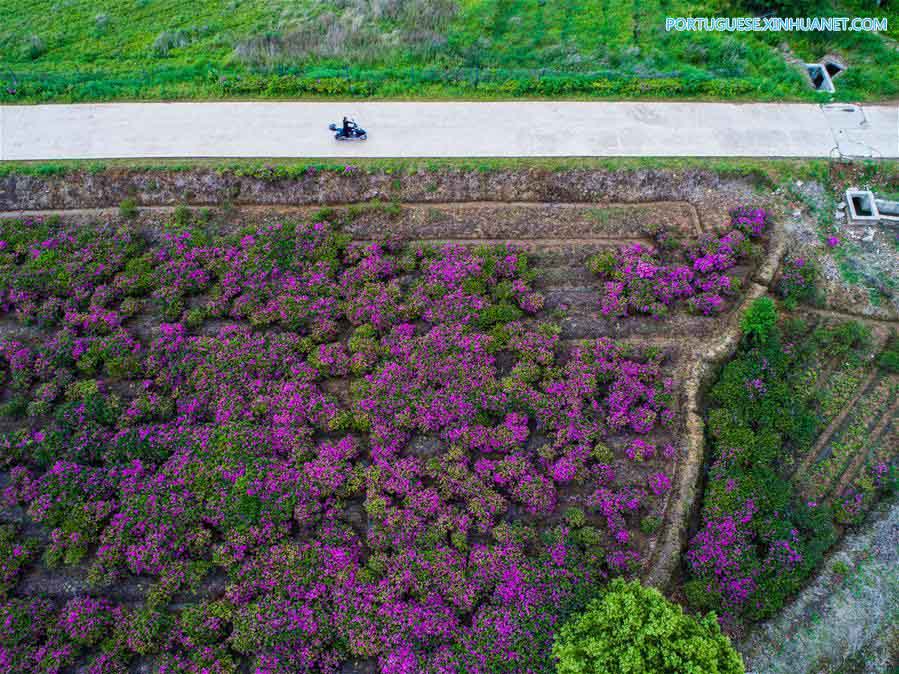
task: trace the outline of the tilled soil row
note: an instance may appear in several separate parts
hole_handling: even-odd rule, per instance
[[[301,205],[318,206],[376,201],[404,203],[520,202],[620,204],[643,204],[653,202],[684,202],[694,205],[696,219],[705,230],[727,222],[729,209],[756,203],[758,180],[752,176],[738,177],[701,169],[568,170],[522,169],[479,171],[464,169],[422,170],[410,173],[367,172],[348,166],[342,170],[318,170],[310,166],[302,175],[286,177],[262,170],[248,177],[226,169],[197,168],[185,170],[135,169],[106,169],[100,172],[78,171],[46,176],[12,174],[0,179],[0,211],[97,208],[114,207],[126,199],[133,199],[138,206],[174,206],[180,204],[201,206],[236,205]]]
[[[606,204],[589,202],[572,203],[532,202],[527,203],[467,202],[418,203],[370,201],[359,203],[318,206],[285,204],[271,205],[252,204],[223,207],[187,206],[197,218],[213,216],[217,227],[226,233],[249,222],[306,219],[329,213],[342,217],[347,232],[359,239],[380,239],[386,236],[408,239],[470,239],[503,241],[512,239],[593,240],[626,241],[640,235],[646,228],[661,226],[684,235],[695,235],[704,231],[696,208],[688,202],[670,201],[639,203]],[[110,223],[130,219],[152,231],[169,219],[177,207],[166,205],[141,206],[125,218],[116,204],[97,208],[69,208],[26,210],[11,209],[0,212],[0,218],[36,218],[57,215],[74,224],[91,226],[99,219]]]

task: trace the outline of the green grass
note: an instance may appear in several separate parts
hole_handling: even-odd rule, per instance
[[[879,35],[840,32],[832,35],[691,33],[664,32],[665,16],[744,15],[727,0],[362,0],[337,3],[327,0],[47,0],[0,0],[0,102],[75,101],[126,99],[160,99],[344,97],[408,98],[675,98],[827,101],[827,95],[812,91],[801,72],[786,63],[776,46],[787,39],[797,57],[814,61],[827,52],[839,52],[851,66],[837,81],[837,99],[866,100],[899,96],[899,54]],[[862,9],[865,0],[837,0],[843,8],[817,12],[887,16],[895,38],[899,11]]]

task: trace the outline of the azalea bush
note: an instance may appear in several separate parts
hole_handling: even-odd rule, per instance
[[[140,657],[162,672],[234,672],[249,664],[256,672],[339,671],[344,660],[372,660],[381,672],[552,672],[551,643],[561,621],[607,578],[641,569],[653,529],[640,524],[661,510],[670,490],[677,448],[673,381],[664,354],[634,350],[602,338],[572,344],[561,341],[558,326],[546,321],[527,256],[509,247],[420,246],[398,242],[354,243],[328,220],[249,227],[225,236],[181,216],[158,232],[121,228],[70,231],[57,223],[37,220],[0,224],[0,312],[24,328],[0,342],[0,375],[5,431],[0,437],[4,508],[17,507],[46,534],[46,542],[27,541],[19,530],[1,529],[2,588],[12,588],[33,563],[84,570],[91,594],[68,603],[32,598],[10,598],[0,606],[0,672],[51,672],[85,664],[91,673],[123,671]],[[107,590],[139,577],[150,588],[141,602],[118,605]]]
[[[597,672],[616,674],[743,674],[743,662],[727,637],[722,634],[714,613],[698,618],[685,614],[682,608],[669,601],[655,589],[642,586],[638,581],[625,582],[616,577],[599,597],[591,601],[584,611],[563,626],[555,640],[552,653],[558,661],[557,674],[590,674]]]
[[[604,288],[600,304],[601,314],[608,316],[650,315],[657,320],[667,316],[674,307],[683,304],[692,312],[704,315],[718,313],[725,308],[727,299],[740,291],[740,280],[726,273],[740,262],[755,255],[753,240],[762,236],[767,226],[767,213],[761,209],[737,209],[731,215],[730,229],[720,234],[704,234],[695,240],[681,240],[662,228],[653,228],[649,233],[653,235],[656,246],[634,243],[613,251],[605,251],[588,260],[589,269],[602,279]]]
[[[777,293],[783,300],[786,307],[792,311],[800,303],[815,303],[818,299],[819,291],[817,285],[820,274],[819,266],[815,261],[799,255],[788,254],[782,264],[781,273],[776,285]]]

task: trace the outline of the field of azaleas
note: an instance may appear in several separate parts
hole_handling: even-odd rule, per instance
[[[353,242],[329,221],[253,226],[235,234],[216,234],[195,222],[149,232],[127,227],[70,228],[49,219],[0,223],[0,413],[0,464],[4,521],[0,531],[0,672],[123,672],[140,662],[159,672],[259,672],[339,671],[353,661],[385,674],[432,672],[553,672],[549,648],[558,625],[611,577],[641,570],[668,498],[678,455],[677,386],[663,352],[597,339],[563,340],[534,288],[535,272],[525,254],[512,248]],[[656,247],[638,243],[597,257],[589,265],[602,281],[595,312],[613,318],[645,313],[660,320],[674,309],[708,315],[723,310],[739,286],[726,272],[751,254],[765,223],[764,211],[741,211],[726,231],[685,243],[654,231]],[[70,597],[22,595],[16,585],[35,568],[76,569],[88,576],[90,591]],[[150,584],[142,601],[124,598],[119,589],[138,578]]]

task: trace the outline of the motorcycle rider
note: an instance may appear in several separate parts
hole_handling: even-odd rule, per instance
[[[346,137],[350,137],[352,134],[352,129],[356,126],[348,117],[344,116],[342,122],[342,134]]]

